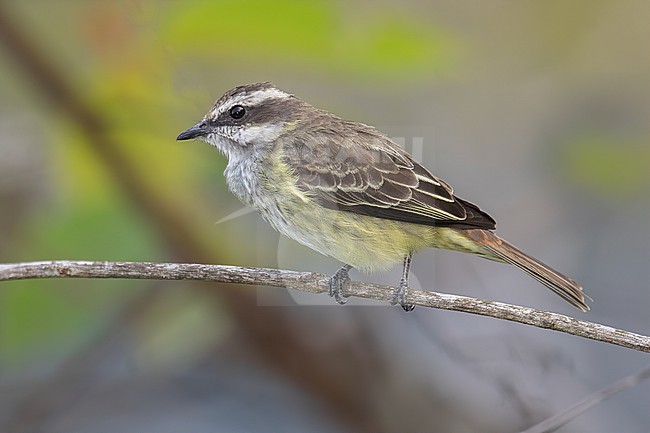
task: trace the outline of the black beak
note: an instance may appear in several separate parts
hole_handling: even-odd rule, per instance
[[[178,141],[187,140],[203,136],[208,134],[208,127],[206,122],[202,122],[194,126],[179,134],[176,140]]]

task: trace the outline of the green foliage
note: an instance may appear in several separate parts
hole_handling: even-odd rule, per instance
[[[563,160],[573,183],[581,186],[596,196],[602,196],[608,200],[612,197],[627,197],[637,194],[644,194],[650,184],[650,146],[644,142],[626,140],[620,136],[609,136],[601,134],[586,134],[575,137],[572,142],[565,146]]]
[[[275,65],[290,63],[302,68],[357,76],[366,79],[396,79],[406,75],[411,79],[427,77],[433,72],[444,72],[450,70],[454,45],[450,36],[439,29],[419,21],[416,17],[405,14],[402,10],[378,6],[368,10],[348,10],[343,2],[307,1],[286,0],[280,1],[247,0],[239,1],[201,2],[188,7],[187,3],[178,4],[178,8],[170,17],[170,21],[163,31],[165,43],[190,56],[225,61],[239,60],[246,67],[253,63]]]

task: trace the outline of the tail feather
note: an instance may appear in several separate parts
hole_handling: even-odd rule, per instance
[[[567,277],[534,258],[528,255],[490,231],[486,230],[473,229],[463,231],[468,237],[479,244],[496,259],[516,266],[560,296],[574,306],[585,312],[589,310],[589,306],[585,303],[585,298],[582,287],[575,281]]]

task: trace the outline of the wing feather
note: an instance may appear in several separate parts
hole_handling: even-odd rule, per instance
[[[311,194],[325,207],[376,217],[428,225],[493,229],[496,225],[492,218],[473,204],[454,196],[452,187],[435,176],[389,139],[367,125],[346,121],[324,112],[320,118],[308,127],[296,128],[293,141],[284,146],[284,161],[296,174],[298,187]]]

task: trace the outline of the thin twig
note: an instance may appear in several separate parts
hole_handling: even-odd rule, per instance
[[[555,431],[578,416],[594,407],[604,400],[627,389],[637,386],[641,382],[650,378],[650,368],[647,368],[639,373],[625,377],[590,395],[570,408],[539,423],[520,433],[550,433]]]
[[[252,268],[218,265],[167,263],[125,262],[54,261],[7,264],[0,264],[0,281],[39,278],[114,278],[180,280],[197,280],[227,283],[261,285],[288,288],[313,293],[323,293],[328,291],[328,276],[316,273],[262,268]],[[650,337],[554,313],[499,302],[429,291],[409,290],[408,301],[411,305],[464,312],[517,322],[545,329],[549,329],[650,353]],[[390,300],[393,287],[352,281],[345,294],[351,296],[385,301]]]

